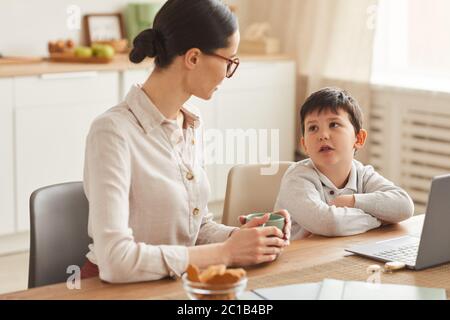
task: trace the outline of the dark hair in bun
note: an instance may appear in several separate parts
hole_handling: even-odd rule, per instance
[[[164,49],[162,45],[162,39],[160,39],[155,29],[147,29],[138,34],[138,35],[133,42],[133,49],[131,52],[129,57],[132,62],[137,63],[141,62],[147,57],[155,57],[159,53],[161,54]]]
[[[154,19],[153,28],[147,29],[138,34],[133,42],[133,48],[129,56],[130,60],[134,63],[138,63],[142,61],[147,57],[155,58],[155,65],[160,68],[164,68],[170,65],[175,57],[184,54],[191,48],[198,48],[206,53],[211,53],[218,49],[228,47],[228,38],[238,30],[238,24],[237,19],[227,6],[220,0],[168,0],[159,11]]]

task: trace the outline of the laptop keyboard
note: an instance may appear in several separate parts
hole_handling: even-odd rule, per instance
[[[409,265],[415,265],[419,244],[410,244],[395,249],[382,251],[374,255],[386,260],[403,262]]]

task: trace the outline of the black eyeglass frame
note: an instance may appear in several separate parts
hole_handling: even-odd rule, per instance
[[[238,57],[231,59],[215,53],[205,53],[208,55],[214,56],[222,59],[227,61],[227,69],[226,76],[227,78],[231,78],[233,76],[237,69],[240,63],[240,59]],[[233,70],[232,67],[234,65],[236,65],[236,68],[235,66]],[[230,70],[232,70],[231,72],[230,74]]]

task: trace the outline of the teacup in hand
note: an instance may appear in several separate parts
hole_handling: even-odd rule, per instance
[[[270,216],[266,223],[260,226],[274,226],[281,230],[283,232],[284,227],[285,223],[285,219],[282,215],[275,213],[270,213]],[[251,220],[255,218],[259,218],[263,217],[266,213],[253,213],[246,216],[245,215],[245,219],[246,223],[250,222]]]

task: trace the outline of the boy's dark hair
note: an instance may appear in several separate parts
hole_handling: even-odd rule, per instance
[[[138,63],[142,61],[147,57],[154,57],[156,67],[164,69],[171,64],[175,57],[185,54],[190,48],[197,48],[207,54],[221,48],[226,48],[229,44],[227,39],[238,30],[238,24],[236,16],[232,13],[228,6],[224,4],[221,0],[168,0],[158,12],[154,20],[153,28],[147,29],[138,34],[133,42],[133,48],[129,56],[130,60],[134,63]]]
[[[302,135],[304,136],[305,132],[305,120],[306,116],[316,111],[319,113],[326,110],[330,110],[334,113],[338,114],[338,110],[341,109],[347,112],[350,121],[354,127],[355,135],[362,129],[362,111],[357,101],[344,90],[334,87],[326,87],[310,95],[301,108],[300,113]]]

